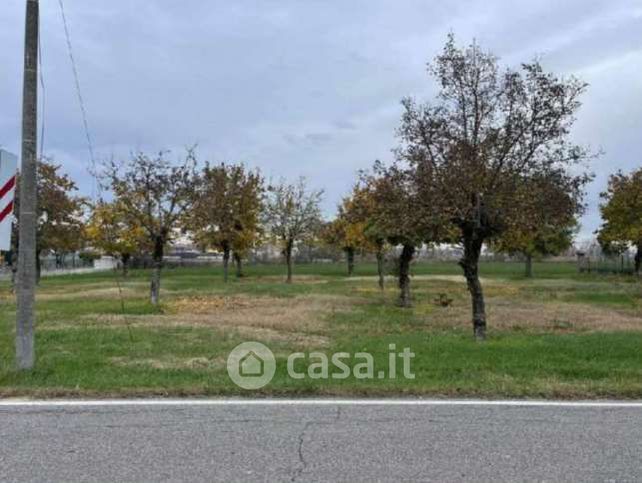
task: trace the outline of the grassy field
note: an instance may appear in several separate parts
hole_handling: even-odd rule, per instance
[[[483,264],[482,271],[489,316],[489,341],[479,344],[471,338],[469,299],[457,265],[446,263],[428,263],[413,266],[414,307],[408,311],[394,306],[398,291],[392,278],[383,294],[377,290],[374,265],[358,265],[356,276],[346,279],[343,265],[297,265],[294,285],[284,285],[282,266],[247,266],[245,278],[224,284],[219,269],[177,269],[164,272],[162,306],[154,309],[148,302],[148,273],[139,270],[123,281],[115,272],[44,278],[38,294],[37,340],[37,368],[27,374],[13,371],[13,329],[16,305],[7,284],[0,286],[0,397],[29,396],[253,395],[292,396],[316,395],[399,396],[403,395],[560,398],[642,398],[642,291],[634,279],[576,274],[574,264],[540,263],[535,265],[536,278],[524,280],[522,264]],[[291,379],[286,372],[286,357],[293,352],[370,352],[377,367],[387,367],[389,344],[410,348],[416,355],[411,364],[415,379]],[[244,341],[260,341],[271,347],[277,358],[277,372],[271,383],[257,392],[243,391],[231,382],[225,369],[228,351]],[[433,302],[442,293],[453,299],[453,306],[444,309]]]

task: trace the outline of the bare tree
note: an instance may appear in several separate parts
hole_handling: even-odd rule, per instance
[[[522,64],[521,69],[500,71],[496,57],[483,51],[475,43],[464,49],[458,48],[451,34],[442,52],[428,67],[428,71],[437,81],[441,89],[434,104],[417,104],[411,97],[403,100],[404,112],[398,134],[401,140],[398,156],[416,168],[419,176],[424,172],[430,173],[430,184],[437,195],[430,198],[439,201],[441,210],[458,229],[458,236],[465,252],[460,262],[471,295],[474,333],[477,339],[484,339],[486,334],[486,315],[484,298],[479,276],[479,261],[483,244],[501,233],[517,218],[530,216],[520,196],[520,186],[530,177],[563,176],[579,184],[587,180],[585,175],[574,176],[567,168],[586,159],[588,151],[569,142],[568,137],[586,85],[574,78],[564,79],[545,72],[538,61]]]
[[[106,167],[104,179],[116,198],[125,216],[131,219],[131,225],[139,224],[146,232],[148,240],[152,247],[153,270],[150,288],[151,303],[156,306],[159,302],[161,273],[165,250],[172,237],[175,230],[179,228],[182,220],[193,198],[196,158],[191,148],[178,166],[172,165],[166,158],[167,152],[161,152],[153,158],[141,153],[133,157],[129,163],[123,164],[111,162]]]
[[[287,266],[287,283],[292,283],[292,256],[294,247],[297,242],[312,239],[322,224],[320,208],[320,204],[324,191],[307,190],[305,178],[300,178],[296,184],[292,185],[283,181],[273,186],[268,187],[268,199],[265,207],[264,222],[270,234],[281,243]]]

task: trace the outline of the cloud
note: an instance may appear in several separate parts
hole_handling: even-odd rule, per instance
[[[412,0],[299,1],[295,0],[183,1],[158,0],[153,2],[113,0],[106,2],[67,2],[67,13],[93,138],[100,158],[129,156],[130,151],[168,148],[179,153],[185,145],[198,144],[201,157],[215,161],[244,161],[274,177],[306,175],[314,187],[326,189],[325,211],[329,214],[352,184],[359,169],[368,168],[374,159],[390,160],[400,113],[399,99],[407,94],[426,100],[435,93],[435,85],[426,75],[425,64],[439,51],[448,32],[453,30],[461,42],[476,40],[512,66],[540,55],[546,67],[566,75],[574,74],[591,83],[574,134],[578,142],[604,148],[606,154],[592,166],[598,175],[591,189],[582,234],[590,234],[599,224],[597,196],[610,172],[639,165],[642,148],[642,82],[639,76],[642,39],[642,9],[636,0],[546,0],[531,2],[462,0],[438,3]],[[88,156],[57,2],[42,2],[42,36],[46,102],[46,151],[55,155],[88,194],[92,187],[85,170]],[[17,153],[20,139],[20,109],[24,0],[5,0],[0,56],[4,76],[0,77],[0,143]]]

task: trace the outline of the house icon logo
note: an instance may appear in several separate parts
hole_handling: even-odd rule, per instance
[[[269,348],[262,344],[257,342],[245,342],[234,348],[229,355],[227,361],[227,367],[228,375],[235,384],[244,389],[253,390],[262,388],[270,382],[275,374],[276,366],[275,357]]]
[[[244,377],[258,377],[263,375],[265,363],[257,354],[250,350],[239,362],[240,366],[240,375]]]

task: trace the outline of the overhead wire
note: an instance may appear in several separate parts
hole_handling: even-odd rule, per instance
[[[98,174],[96,167],[95,151],[89,126],[87,111],[82,92],[77,65],[74,54],[69,27],[65,11],[63,0],[58,0],[64,29],[68,52],[74,78],[76,92],[81,112],[83,125],[92,168],[89,171],[93,181],[92,188],[92,198],[95,204],[102,201],[101,186],[97,179]],[[122,315],[128,330],[130,339],[133,343],[134,338],[127,315],[123,293],[123,289],[116,270],[114,270],[115,281],[117,286],[121,307]],[[98,190],[98,198],[96,195]]]
[[[89,126],[87,111],[80,83],[77,65],[74,54],[71,37],[63,0],[58,0],[64,29],[68,52],[75,84],[75,88],[80,108],[82,119],[91,165],[90,173],[93,179],[92,188],[92,198],[96,201],[96,189],[100,190],[100,183],[97,183],[97,174],[95,154],[91,133]]]

